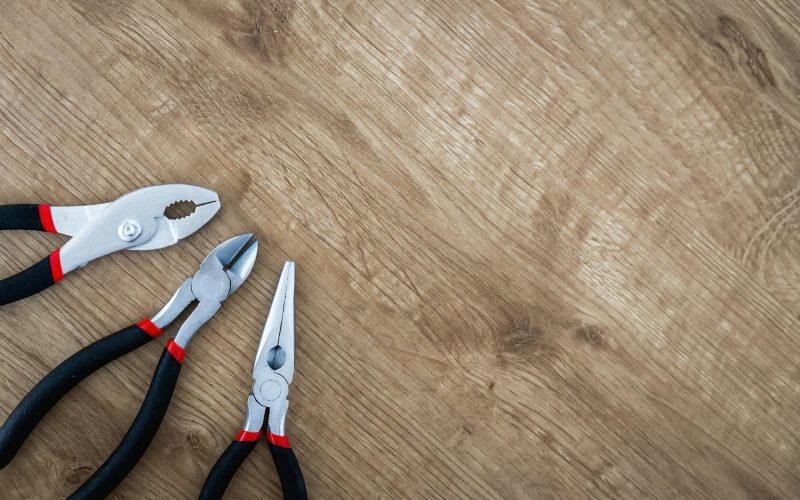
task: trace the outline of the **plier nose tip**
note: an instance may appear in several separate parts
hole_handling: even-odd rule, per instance
[[[231,238],[223,242],[213,249],[201,263],[201,269],[211,268],[212,269],[229,269],[254,246],[257,250],[257,238],[251,233],[244,233]],[[249,253],[245,262],[250,262],[255,259],[249,259]]]
[[[269,311],[257,352],[253,373],[253,379],[258,380],[268,373],[276,373],[283,377],[287,383],[291,383],[294,369],[295,311],[294,299],[295,291],[295,262],[287,261],[284,265]]]
[[[233,261],[229,263],[226,270],[232,283],[232,290],[234,290],[245,281],[253,269],[258,250],[258,240],[254,235],[250,234],[250,238],[240,251]]]

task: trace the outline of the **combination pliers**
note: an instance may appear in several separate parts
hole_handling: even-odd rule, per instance
[[[110,203],[61,207],[39,204],[0,205],[0,230],[22,229],[64,234],[72,237],[67,243],[39,262],[13,276],[0,280],[0,306],[35,294],[58,282],[68,273],[98,258],[120,250],[155,250],[171,245],[193,233],[208,222],[220,208],[219,196],[213,191],[196,186],[181,184],[170,184],[146,187],[131,192]],[[180,219],[170,219],[164,215],[167,207],[182,201],[191,202],[196,206],[192,214]]]
[[[93,499],[106,497],[125,478],[142,456],[155,435],[165,415],[175,388],[188,343],[197,332],[218,310],[225,299],[239,288],[249,275],[255,262],[258,245],[253,234],[243,234],[230,239],[217,246],[201,263],[199,271],[183,283],[163,308],[151,318],[125,328],[86,347],[63,362],[42,379],[23,399],[10,415],[0,430],[0,468],[9,463],[25,440],[48,411],[72,388],[97,369],[158,337],[171,322],[195,300],[197,304],[173,338],[168,342],[157,366],[149,388],[139,411],[121,442],[108,458],[81,487],[72,494],[72,499]]]
[[[233,441],[219,458],[206,479],[200,495],[200,500],[215,500],[221,498],[234,475],[249,454],[255,447],[261,436],[265,436],[281,482],[284,498],[288,500],[303,500],[307,498],[306,488],[298,461],[290,445],[285,429],[285,422],[288,409],[288,394],[294,371],[295,353],[295,321],[294,315],[295,263],[290,261],[285,264],[276,289],[257,351],[253,371],[253,384],[247,403],[244,425]]]

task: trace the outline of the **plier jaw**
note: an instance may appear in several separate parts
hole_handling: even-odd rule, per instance
[[[155,250],[171,245],[193,233],[208,222],[220,208],[219,197],[215,192],[201,187],[182,184],[168,184],[142,188],[129,193],[108,204],[83,207],[51,207],[51,213],[56,233],[63,225],[73,236],[60,250],[61,269],[64,274],[102,256],[124,249],[139,250]],[[194,202],[195,208],[194,213],[179,219],[169,219],[164,214],[167,207],[182,201]]]
[[[290,261],[285,263],[270,308],[258,347],[253,370],[253,386],[247,402],[247,408],[241,437],[257,439],[263,429],[270,439],[272,435],[285,437],[285,420],[288,409],[288,394],[294,370],[294,342],[295,334],[294,305],[295,263]]]
[[[154,250],[170,245],[191,234],[207,223],[221,207],[216,192],[195,186],[179,184],[146,187],[129,193],[110,203],[82,206],[58,207],[42,204],[0,205],[0,230],[23,229],[65,234],[72,237],[66,244],[26,270],[0,281],[0,305],[7,304],[42,291],[62,279],[65,274],[97,258],[119,250]],[[192,202],[195,207],[194,212],[184,218],[170,219],[164,213],[169,206],[182,201]]]
[[[253,379],[252,396],[264,409],[269,409],[270,423],[280,421],[281,432],[283,426],[281,414],[285,417],[289,387],[292,381],[294,369],[295,343],[294,295],[295,291],[295,263],[290,261],[285,263],[270,308],[257,352],[253,370]],[[276,428],[270,425],[270,432],[277,433]]]
[[[295,326],[295,264],[291,260],[285,263],[275,291],[256,354],[253,371],[253,377],[256,382],[265,377],[270,377],[272,373],[281,376],[287,385],[291,384],[294,370]]]

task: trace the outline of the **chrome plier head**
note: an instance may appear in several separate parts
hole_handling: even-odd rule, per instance
[[[13,276],[0,280],[0,305],[11,303],[39,292],[59,281],[68,273],[99,257],[121,250],[154,250],[170,245],[191,234],[207,223],[220,208],[219,198],[215,192],[195,186],[179,184],[145,187],[127,194],[110,203],[79,206],[52,206],[45,204],[0,205],[0,230],[21,229],[51,232],[72,236],[68,242],[41,261]],[[194,203],[194,211],[186,217],[171,219],[164,214],[170,206],[183,201]]]
[[[66,273],[97,258],[119,250],[153,250],[169,246],[190,235],[204,225],[216,214],[220,207],[219,197],[215,192],[201,187],[183,184],[167,184],[142,188],[131,192],[110,203],[95,205],[67,207],[49,207],[54,231],[73,236],[62,248],[60,254],[62,272]],[[180,202],[190,202],[196,207],[190,215],[177,219],[170,219],[165,214],[166,208]]]
[[[227,240],[216,247],[202,262],[199,270],[182,284],[167,304],[151,320],[158,328],[163,328],[171,322],[194,301],[198,302],[197,306],[182,325],[173,340],[175,344],[184,349],[198,329],[213,316],[227,297],[236,291],[247,278],[252,270],[257,254],[258,242],[253,234],[246,233]]]
[[[248,402],[248,409],[243,430],[247,432],[260,432],[263,427],[265,412],[269,410],[268,426],[267,430],[270,435],[285,436],[285,419],[288,408],[288,394],[294,371],[295,351],[295,309],[294,305],[295,283],[295,263],[290,261],[285,263],[276,289],[257,351],[253,371],[253,386]]]

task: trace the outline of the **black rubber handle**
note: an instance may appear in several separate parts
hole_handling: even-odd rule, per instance
[[[225,491],[230,482],[244,461],[259,441],[257,439],[252,441],[233,441],[220,457],[210,472],[206,479],[199,496],[199,500],[218,500],[222,498]]]
[[[42,223],[39,210],[39,205],[35,204],[12,204],[10,205],[0,205],[0,230],[25,230],[46,231]]]
[[[69,357],[38,382],[30,392],[26,395],[12,412],[0,429],[0,469],[9,464],[29,435],[48,412],[64,395],[89,375],[106,364],[130,352],[143,345],[153,338],[136,325],[132,325],[91,344]]]
[[[50,255],[39,262],[28,268],[10,277],[0,280],[0,305],[4,305],[30,296],[42,291],[51,286],[55,283],[51,267]]]
[[[118,486],[134,467],[144,453],[154,437],[166,413],[180,373],[181,364],[165,349],[156,369],[150,386],[139,412],[125,435],[115,450],[85,483],[68,498],[72,499],[91,500],[107,497]]]
[[[275,464],[281,484],[285,500],[307,500],[307,494],[303,476],[297,459],[291,447],[282,447],[269,443],[269,448]]]

